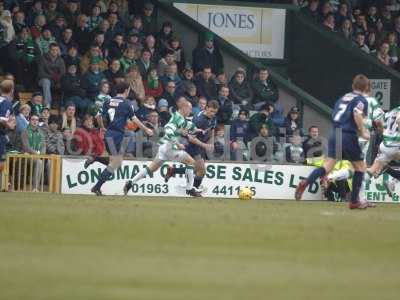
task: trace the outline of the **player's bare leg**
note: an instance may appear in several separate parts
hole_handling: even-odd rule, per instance
[[[99,179],[95,186],[90,191],[98,196],[102,196],[101,187],[107,180],[109,180],[112,175],[116,169],[117,169],[122,165],[123,157],[122,155],[116,155],[114,156],[110,156],[109,163],[107,167],[103,171],[100,175]]]
[[[164,161],[157,159],[156,159],[151,162],[149,166],[143,169],[136,174],[133,179],[126,182],[123,189],[124,195],[127,195],[129,191],[132,187],[134,183],[138,182],[139,180],[143,179],[157,171],[162,165]]]
[[[295,195],[295,199],[297,200],[301,200],[303,194],[308,185],[312,184],[314,182],[319,178],[323,177],[327,174],[332,171],[336,163],[336,160],[332,158],[327,158],[323,166],[312,171],[308,178],[301,181],[296,188]]]
[[[186,172],[185,174],[187,179],[186,194],[191,196],[194,197],[202,197],[201,193],[198,191],[193,187],[194,181],[194,174],[195,174],[194,170],[196,166],[196,161],[189,155],[183,159],[182,162],[183,163],[187,166],[186,168]]]

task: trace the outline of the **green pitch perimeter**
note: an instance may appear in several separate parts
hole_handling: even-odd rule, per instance
[[[250,201],[205,199],[199,200],[186,199],[105,197],[100,199],[90,196],[59,196],[34,194],[0,193],[0,299],[75,300],[164,299],[179,300],[286,299],[290,300],[307,299],[352,299],[372,300],[400,299],[400,206],[384,205],[366,211],[349,211],[344,204],[277,201]]]

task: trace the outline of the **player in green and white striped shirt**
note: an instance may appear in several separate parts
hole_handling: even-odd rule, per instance
[[[191,196],[197,197],[201,197],[201,194],[193,188],[195,160],[185,151],[185,146],[178,141],[182,136],[186,136],[187,134],[196,132],[197,130],[192,122],[185,119],[189,117],[192,111],[192,106],[190,102],[186,100],[182,100],[177,111],[173,113],[169,121],[165,126],[165,134],[159,141],[159,147],[158,152],[155,158],[148,167],[137,173],[133,179],[125,184],[124,189],[125,195],[132,188],[133,184],[157,171],[166,161],[174,161],[183,163],[187,165],[186,170],[186,177],[188,180],[186,188],[186,193]]]
[[[375,131],[375,127],[380,133],[383,130],[384,112],[380,106],[379,102],[373,97],[366,97],[368,104],[368,113],[364,123],[365,127],[370,133],[371,137]],[[360,137],[359,142],[365,159],[367,158],[367,154],[371,140],[367,140]]]
[[[377,177],[380,175],[384,168],[386,168],[391,161],[400,160],[400,106],[388,112],[385,116],[385,128],[383,134],[383,140],[379,147],[379,151],[378,155],[373,164],[367,171],[365,177],[366,180],[370,179],[372,176]],[[386,172],[396,178],[400,178],[398,171],[393,170],[389,171],[388,169]],[[389,189],[388,191],[389,195],[391,194]],[[387,184],[386,186],[387,190],[388,188]]]

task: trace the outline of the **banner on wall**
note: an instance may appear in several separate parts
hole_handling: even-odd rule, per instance
[[[175,7],[241,50],[251,57],[258,58],[284,59],[284,54],[285,27],[286,13],[285,9],[239,6],[208,5],[198,4],[174,3]]]
[[[269,166],[253,164],[227,163],[206,163],[206,175],[202,185],[207,189],[203,196],[218,198],[236,198],[240,187],[249,187],[253,192],[255,199],[276,199],[293,200],[295,188],[301,179],[308,175],[314,167],[287,165],[273,165]],[[104,166],[98,163],[92,164],[88,169],[84,169],[84,159],[63,158],[62,165],[62,174],[61,191],[65,194],[90,194],[90,189],[96,182]],[[164,182],[163,174],[165,174],[167,165],[165,165],[151,177],[145,178],[133,186],[134,195],[149,196],[162,196],[185,197],[185,177],[181,175],[170,179],[168,183]],[[150,161],[124,161],[122,167],[117,170],[111,180],[105,183],[102,190],[105,195],[123,195],[122,190],[126,181],[132,178],[140,170],[150,163]],[[387,196],[381,180],[367,185],[366,196],[369,201],[382,202],[397,202],[398,198],[396,194],[393,200]],[[304,195],[304,200],[322,200],[320,185],[316,183],[308,188]],[[398,187],[397,194],[400,195],[400,188]]]

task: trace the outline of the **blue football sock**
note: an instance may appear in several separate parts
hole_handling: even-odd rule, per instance
[[[94,187],[96,189],[100,189],[103,184],[112,176],[113,172],[110,171],[108,167],[107,168],[103,170],[98,181]]]
[[[354,174],[352,182],[352,187],[351,202],[354,203],[358,201],[359,201],[359,195],[363,180],[364,176],[364,173],[362,172],[356,171]]]
[[[319,178],[325,175],[326,174],[326,170],[322,167],[321,167],[314,170],[313,171],[306,180],[308,185],[312,184],[313,183]]]

